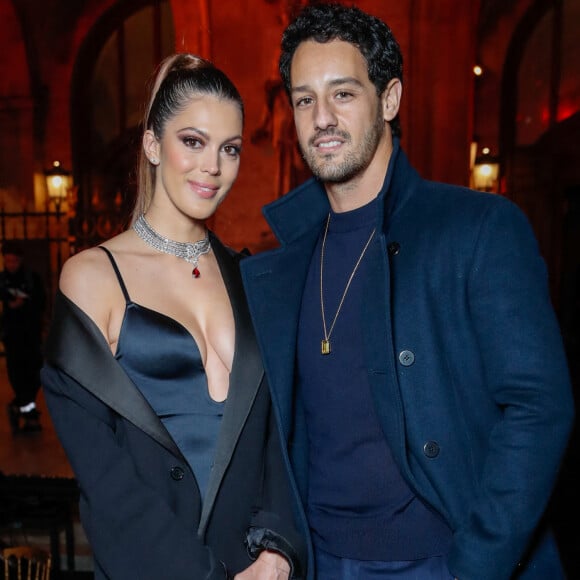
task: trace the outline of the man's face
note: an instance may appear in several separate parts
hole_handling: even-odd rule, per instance
[[[4,254],[4,268],[7,272],[12,273],[18,271],[20,267],[22,262],[22,258],[18,255],[12,254],[6,253],[8,254]]]
[[[365,173],[377,155],[378,148],[387,140],[382,102],[368,76],[366,61],[358,49],[349,43],[337,40],[326,43],[306,41],[298,46],[291,63],[291,96],[298,139],[304,158],[315,176],[324,182],[335,183],[345,183]]]

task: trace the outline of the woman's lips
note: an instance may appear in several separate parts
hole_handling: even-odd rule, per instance
[[[190,181],[189,183],[191,188],[195,193],[201,197],[206,199],[210,199],[216,195],[219,190],[219,187],[214,185],[206,184],[200,182]]]

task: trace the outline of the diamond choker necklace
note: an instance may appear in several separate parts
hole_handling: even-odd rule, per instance
[[[197,266],[199,258],[210,251],[211,248],[208,231],[204,239],[192,243],[184,242],[177,242],[164,237],[154,230],[146,220],[144,215],[140,215],[133,225],[135,231],[144,242],[156,250],[182,259],[193,265],[192,276],[196,278],[200,277],[200,272]]]

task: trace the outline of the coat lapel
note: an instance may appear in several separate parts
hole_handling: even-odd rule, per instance
[[[113,356],[105,339],[92,320],[65,295],[58,291],[56,297],[53,315],[53,323],[47,341],[45,356],[48,363],[59,368],[112,409],[151,437],[177,457],[183,458],[175,443],[147,401],[123,370]]]
[[[271,389],[271,394],[279,414],[284,437],[288,440],[292,423],[292,404],[296,345],[300,308],[304,285],[314,248],[320,232],[318,227],[301,237],[300,241],[275,251],[255,256],[242,262],[241,267],[247,291],[249,304]]]
[[[388,262],[385,239],[382,234],[379,238],[380,243],[375,245],[368,254],[369,265],[367,278],[365,282],[365,299],[362,313],[364,330],[363,334],[364,350],[371,392],[379,421],[392,452],[399,458],[406,452],[404,417],[396,372],[396,362],[391,353],[395,352],[391,328],[392,328],[390,298],[392,292],[389,260]],[[407,463],[398,461],[400,465]],[[402,418],[397,421],[392,418]],[[410,473],[404,473],[409,477]]]
[[[295,190],[265,207],[264,214],[276,237],[280,241],[281,247],[246,259],[241,264],[242,276],[247,293],[248,301],[267,375],[274,406],[278,414],[284,438],[288,441],[292,426],[294,378],[297,333],[303,290],[314,248],[330,207],[324,188],[316,179],[310,179]]]
[[[222,481],[245,423],[252,407],[264,374],[260,356],[255,339],[239,271],[238,258],[231,255],[216,237],[212,236],[212,249],[216,257],[231,303],[235,324],[235,351],[229,386],[228,395],[214,456],[214,463],[204,500],[198,532],[200,536],[204,534]]]

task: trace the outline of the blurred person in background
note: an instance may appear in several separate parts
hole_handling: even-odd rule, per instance
[[[42,328],[46,297],[45,289],[40,275],[25,265],[23,246],[18,241],[6,240],[2,246],[4,269],[0,274],[0,289],[3,309],[1,330],[5,353],[8,378],[15,396],[8,406],[8,413],[12,434],[32,433],[40,431],[39,411],[36,406],[36,397],[40,387],[40,372],[42,365]]]

